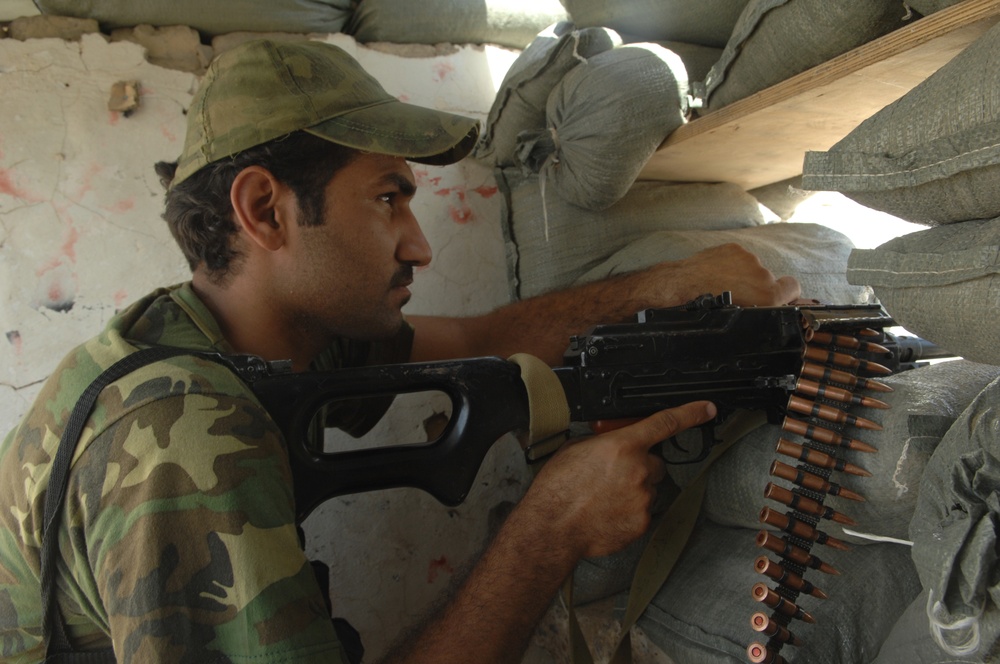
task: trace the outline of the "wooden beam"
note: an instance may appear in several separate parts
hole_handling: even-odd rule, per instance
[[[804,153],[811,150],[826,150],[854,129],[857,125],[922,82],[1000,20],[1000,0],[966,0],[895,31],[757,93],[690,122],[674,131],[647,163],[638,179],[703,182],[732,181],[748,190],[801,175]]]

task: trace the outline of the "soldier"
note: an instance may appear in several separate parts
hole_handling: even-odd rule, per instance
[[[408,162],[451,164],[468,154],[479,134],[475,120],[399,103],[340,48],[317,42],[280,43],[262,40],[228,51],[214,61],[191,105],[184,151],[177,165],[157,165],[168,188],[165,217],[193,272],[191,282],[156,291],[120,312],[98,336],[71,352],[50,378],[30,411],[0,449],[0,650],[5,661],[36,662],[45,659],[39,561],[44,499],[58,440],[74,402],[102,369],[143,346],[162,345],[291,360],[295,370],[528,352],[557,364],[569,336],[599,322],[626,319],[645,306],[673,306],[703,292],[731,290],[742,304],[783,304],[799,295],[794,279],[776,278],[740,247],[726,246],[615,279],[508,305],[483,316],[460,319],[402,316],[415,268],[430,262],[430,249],[409,207],[416,186]],[[244,384],[219,364],[185,354],[135,370],[105,389],[76,445],[59,530],[54,598],[68,640],[77,651],[99,651],[120,662],[342,662],[355,660],[339,637],[297,536],[289,467],[281,434]],[[660,413],[629,427],[568,445],[547,463],[449,605],[389,659],[395,662],[491,662],[519,660],[533,627],[579,559],[613,553],[643,533],[663,463],[648,452],[657,442],[714,416],[713,405],[701,402]],[[339,426],[357,434],[381,418],[385,407],[366,403],[340,415]]]

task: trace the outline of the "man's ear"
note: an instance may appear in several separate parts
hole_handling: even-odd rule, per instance
[[[230,198],[234,213],[234,220],[250,240],[265,250],[272,251],[279,249],[286,242],[286,231],[289,223],[295,223],[291,216],[297,208],[296,199],[291,189],[276,179],[271,172],[261,166],[249,166],[237,174],[231,187]]]

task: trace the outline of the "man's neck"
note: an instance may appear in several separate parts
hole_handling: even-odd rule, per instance
[[[192,288],[216,320],[224,337],[236,352],[253,354],[268,360],[292,360],[294,371],[305,371],[312,360],[322,349],[323,344],[299,339],[282,320],[280,313],[270,305],[267,295],[253,284],[252,280],[243,278],[232,278],[220,284],[213,281],[201,270],[196,270],[192,277]]]

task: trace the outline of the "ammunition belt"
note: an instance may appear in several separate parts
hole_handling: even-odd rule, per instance
[[[749,661],[758,664],[783,664],[782,647],[802,645],[793,621],[815,623],[814,617],[799,605],[801,596],[807,602],[828,599],[819,582],[804,578],[810,569],[829,575],[841,573],[812,552],[815,544],[848,551],[850,546],[820,529],[824,520],[847,526],[856,525],[852,518],[823,504],[829,494],[853,501],[864,501],[864,497],[831,480],[836,472],[865,477],[871,473],[846,459],[847,452],[876,453],[876,448],[854,436],[881,429],[877,422],[851,414],[857,407],[886,409],[890,406],[861,392],[888,392],[892,389],[872,378],[892,372],[876,360],[890,351],[882,345],[884,324],[893,324],[888,317],[883,321],[820,320],[803,315],[805,346],[803,364],[794,392],[789,398],[782,427],[785,435],[779,438],[776,450],[778,457],[769,468],[772,479],[763,490],[766,498],[781,507],[763,506],[758,517],[766,527],[757,534],[756,544],[765,552],[754,560],[754,569],[767,579],[752,586],[750,595],[759,604],[749,621],[759,637],[746,648]]]

